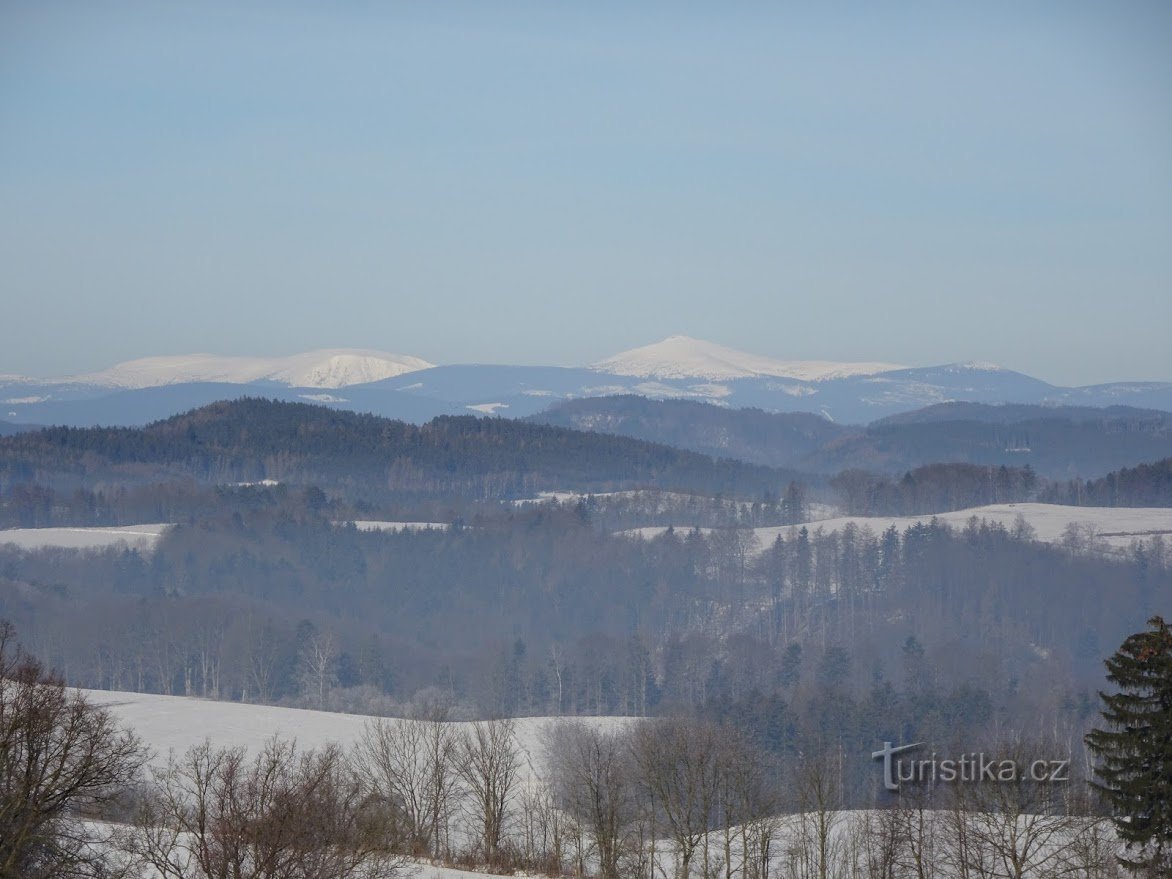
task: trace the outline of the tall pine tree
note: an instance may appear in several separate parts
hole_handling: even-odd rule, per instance
[[[1098,758],[1096,786],[1113,809],[1117,831],[1128,850],[1121,863],[1140,874],[1165,877],[1172,875],[1172,630],[1160,616],[1148,620],[1151,629],[1129,636],[1115,654],[1106,661],[1108,680],[1120,689],[1115,694],[1100,693],[1106,729],[1094,729],[1087,737],[1087,745]]]

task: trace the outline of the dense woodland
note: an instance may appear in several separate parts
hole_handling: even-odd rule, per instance
[[[1092,714],[1103,652],[1172,596],[1172,558],[1158,536],[1120,560],[1103,558],[1075,532],[1065,547],[1033,544],[1025,527],[1017,534],[976,521],[958,532],[934,523],[878,534],[850,527],[837,534],[796,528],[754,557],[748,530],[672,531],[650,541],[611,535],[593,526],[586,505],[547,505],[444,530],[373,534],[333,524],[298,497],[296,503],[177,526],[152,554],[0,551],[0,616],[16,621],[31,648],[78,685],[392,713],[420,692],[438,689],[463,704],[464,717],[503,714],[651,714],[683,709],[738,723],[763,747],[780,753],[829,748],[863,749],[876,741],[972,734],[1006,724],[1059,723],[1074,734]]]
[[[52,428],[0,438],[0,491],[28,482],[61,491],[188,479],[206,483],[258,482],[265,479],[320,486],[355,499],[394,500],[436,498],[496,499],[530,496],[543,489],[598,491],[653,486],[711,494],[759,495],[765,491],[779,493],[802,474],[703,455],[636,440],[494,418],[441,417],[421,426],[324,407],[253,399],[214,404],[143,428]]]
[[[1133,468],[1125,468],[1095,480],[1075,480],[1050,485],[1038,496],[1043,502],[1089,506],[1106,506],[1164,507],[1172,506],[1172,458],[1166,458],[1151,464],[1141,464]]]
[[[1159,535],[1107,557],[1092,534],[1073,528],[1059,546],[1036,544],[1025,522],[1009,529],[975,520],[957,530],[929,521],[905,532],[785,527],[771,546],[757,546],[752,527],[807,522],[818,503],[859,514],[922,514],[996,502],[1057,498],[1077,487],[1079,502],[1126,504],[1164,498],[1168,461],[1078,483],[1051,483],[1027,468],[950,463],[920,467],[894,478],[851,469],[826,481],[617,437],[494,419],[448,418],[419,427],[317,407],[246,401],[209,407],[144,429],[46,430],[0,440],[0,528],[176,522],[152,551],[22,551],[0,545],[0,617],[14,621],[31,650],[77,685],[395,714],[422,694],[443,693],[459,716],[687,713],[737,725],[759,749],[779,756],[864,750],[883,740],[976,740],[997,730],[1061,730],[1076,743],[1093,713],[1105,653],[1152,614],[1172,606],[1172,552]],[[423,531],[363,531],[348,522],[373,519],[438,523]],[[518,504],[538,491],[573,488],[599,493]],[[675,525],[653,540],[621,533],[645,525]],[[845,780],[855,802],[867,795],[858,777]]]

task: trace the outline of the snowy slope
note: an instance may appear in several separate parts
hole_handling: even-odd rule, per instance
[[[811,532],[820,529],[828,533],[842,530],[849,522],[860,528],[867,527],[876,535],[892,526],[901,532],[920,522],[927,523],[934,518],[955,528],[962,528],[973,517],[999,523],[1012,531],[1019,515],[1035,532],[1035,539],[1042,542],[1056,543],[1061,541],[1068,525],[1074,523],[1084,530],[1090,528],[1111,549],[1120,550],[1129,547],[1134,540],[1149,538],[1159,534],[1172,542],[1172,508],[1115,508],[1081,507],[1034,503],[992,505],[932,515],[904,517],[843,517],[809,522],[795,526],[770,527],[754,529],[758,551],[763,551],[780,535],[788,537],[791,529],[805,527]],[[662,527],[650,527],[624,532],[648,538],[657,536],[667,529]]]
[[[885,363],[847,363],[824,361],[783,361],[743,352],[713,343],[676,334],[657,343],[622,352],[592,365],[595,370],[616,375],[661,379],[700,378],[719,380],[765,376],[810,381],[818,381],[879,373],[904,368],[898,365]]]
[[[58,527],[0,530],[0,546],[12,544],[22,549],[35,550],[54,548],[75,549],[101,549],[121,545],[143,552],[150,552],[162,536],[172,525],[163,523],[110,527]]]
[[[259,381],[272,381],[295,387],[336,388],[386,379],[414,371],[430,368],[432,364],[417,357],[362,349],[323,349],[285,357],[269,358],[199,354],[142,358],[120,363],[106,370],[61,380],[66,382],[98,385],[115,388],[134,389],[195,382],[215,382],[242,384]]]
[[[315,748],[333,742],[348,747],[361,736],[366,725],[377,719],[368,716],[150,694],[97,690],[81,690],[91,703],[109,708],[119,722],[135,731],[154,752],[155,762],[165,762],[171,750],[178,754],[210,738],[216,746],[244,747],[255,753],[270,737],[295,738],[300,748]],[[531,779],[542,775],[544,730],[548,725],[580,721],[605,729],[616,729],[636,721],[622,717],[559,718],[554,717],[517,718],[515,728],[517,746],[522,753],[526,776]],[[470,725],[463,723],[454,723],[458,729]]]

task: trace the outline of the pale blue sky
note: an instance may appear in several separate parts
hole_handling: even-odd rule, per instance
[[[1172,5],[1156,3],[834,4],[835,12],[792,4],[9,2],[0,8],[0,373],[63,374],[160,353],[284,354],[316,347],[376,347],[440,361],[578,364],[679,332],[782,358],[875,359],[917,364],[986,359],[1062,384],[1172,376]]]

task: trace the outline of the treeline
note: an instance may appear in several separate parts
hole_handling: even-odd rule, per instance
[[[1031,467],[982,466],[962,463],[940,463],[917,468],[896,479],[861,470],[846,470],[828,480],[837,504],[849,515],[872,516],[922,515],[994,504],[1033,501],[1062,505],[1116,507],[1172,507],[1172,457],[1158,461],[1122,469],[1093,480],[1053,481],[1039,478]]]
[[[1051,503],[1087,506],[1122,507],[1172,507],[1172,458],[1166,458],[1157,462],[1119,470],[1099,479],[1089,480],[1074,480],[1049,484],[1041,493],[1038,499]]]
[[[694,492],[754,497],[768,489],[778,494],[800,474],[708,456],[630,439],[494,418],[440,417],[422,426],[318,406],[252,399],[214,404],[143,428],[52,428],[0,438],[0,491],[29,481],[64,492],[116,483],[125,485],[190,480],[216,484],[272,480],[320,487],[355,500],[400,500],[457,496],[480,500],[531,496],[542,490],[604,491],[652,486]]]
[[[344,493],[327,494],[316,486],[279,484],[205,485],[189,481],[58,491],[38,483],[18,483],[0,491],[0,529],[63,527],[104,527],[154,523],[191,523],[204,518],[234,514],[250,515],[258,510],[283,510],[296,518],[311,510],[336,521],[432,522],[445,524],[510,514],[515,510],[558,499],[551,495],[505,502],[462,497],[421,497],[402,500],[350,501]],[[799,523],[810,518],[809,489],[803,484],[791,481],[780,496],[766,489],[753,499],[649,489],[561,496],[582,504],[596,526],[613,531],[685,521],[704,527],[760,527]]]
[[[447,523],[501,512],[502,506],[499,502],[460,498],[422,498],[374,503],[359,499],[351,502],[341,492],[328,495],[315,485],[253,483],[249,484],[207,485],[187,480],[136,485],[111,485],[62,491],[37,483],[18,483],[0,491],[0,529],[62,527],[104,527],[154,523],[192,523],[214,517],[249,516],[262,510],[297,517],[312,513],[335,521],[364,520]]]
[[[962,463],[941,463],[924,466],[907,472],[898,481],[862,470],[847,470],[832,478],[830,484],[842,509],[849,515],[868,516],[899,516],[951,511],[999,503],[1013,503],[1035,500],[1040,482],[1031,467],[982,466]]]

